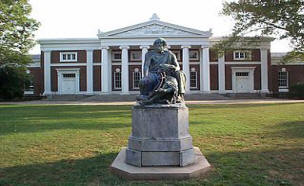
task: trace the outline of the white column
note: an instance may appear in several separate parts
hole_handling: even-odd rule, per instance
[[[43,95],[50,95],[51,93],[51,51],[44,51],[44,91]]]
[[[190,91],[190,72],[189,57],[189,48],[191,48],[191,46],[181,46],[181,47],[183,51],[182,56],[183,54],[183,62],[182,60],[183,68],[183,72],[185,73],[186,77],[186,93],[189,93]]]
[[[120,48],[122,51],[122,64],[121,68],[122,68],[121,74],[122,86],[122,94],[129,94],[129,73],[128,56],[128,52],[129,46],[121,46]]]
[[[218,55],[218,85],[219,87],[218,86],[219,92],[220,94],[225,93],[225,60],[224,53],[222,53]]]
[[[210,72],[209,55],[209,48],[204,46],[202,46],[203,50],[201,51],[203,52],[202,57],[202,70],[203,70],[201,78],[202,78],[202,92],[206,93],[210,93]]]
[[[110,67],[109,60],[109,50],[108,52],[109,47],[108,46],[104,46],[100,48],[102,49],[101,57],[102,61],[101,81],[101,85],[102,93],[107,94],[108,94],[110,90],[109,79],[110,76],[109,71],[109,65]]]
[[[267,49],[262,48],[261,51],[261,92],[263,93],[267,93],[269,92],[268,85],[268,64]]]
[[[145,56],[148,51],[149,47],[150,46],[140,46],[140,49],[142,49],[142,78],[144,76],[143,72],[145,71],[143,70],[144,68]]]
[[[87,53],[87,94],[93,94],[93,50],[88,50],[86,51]]]

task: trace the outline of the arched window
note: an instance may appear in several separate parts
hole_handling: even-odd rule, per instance
[[[114,72],[114,89],[121,89],[121,72],[120,68],[116,68]]]
[[[197,73],[196,68],[192,67],[190,71],[190,88],[195,89],[193,88],[198,88],[197,85]]]
[[[141,70],[140,72],[139,68],[135,68],[133,74],[133,89],[139,89],[139,82],[141,78]]]

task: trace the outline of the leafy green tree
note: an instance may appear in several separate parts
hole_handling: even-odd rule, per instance
[[[240,1],[226,2],[223,5],[222,15],[231,16],[235,21],[232,36],[228,39],[225,42],[221,43],[221,47],[226,47],[236,41],[240,40],[244,36],[250,33],[254,33],[257,35],[264,36],[266,35],[275,37],[279,39],[283,39],[287,38],[291,41],[290,43],[293,48],[293,51],[289,53],[288,57],[286,59],[304,60],[304,0],[238,0]]]
[[[31,6],[27,0],[0,0],[0,80],[0,97],[12,99],[15,96],[20,97],[21,92],[23,96],[24,84],[29,80],[26,74],[26,70],[25,65],[31,62],[31,58],[28,54],[29,49],[33,47],[35,43],[34,38],[34,32],[39,28],[39,23],[35,20],[30,17],[31,10]]]
[[[34,32],[39,28],[39,24],[35,19],[30,18],[30,14],[32,10],[31,6],[27,0],[1,0],[0,3],[0,66],[9,64],[13,64],[24,65],[30,62],[31,59],[27,55],[29,50],[33,47],[35,43],[34,38]]]

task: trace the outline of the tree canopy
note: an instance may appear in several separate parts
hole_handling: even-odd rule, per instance
[[[34,32],[39,28],[39,23],[35,20],[30,17],[31,10],[31,6],[27,0],[1,0],[0,3],[0,66],[9,64],[14,65],[24,65],[32,60],[27,56],[29,49],[33,47],[35,43],[34,38]]]
[[[250,33],[254,33],[260,36],[270,36],[274,37],[278,39],[283,39],[288,38],[293,49],[286,58],[286,59],[290,60],[295,59],[304,61],[304,0],[240,0],[238,1],[228,2],[224,2],[224,6],[222,12],[223,15],[230,16],[235,20],[232,36],[225,44],[231,43],[246,35]]]

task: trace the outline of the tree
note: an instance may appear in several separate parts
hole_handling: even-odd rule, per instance
[[[40,24],[35,20],[29,17],[32,9],[30,5],[27,0],[1,0],[0,3],[0,66],[5,65],[11,64],[18,65],[24,65],[30,62],[31,59],[27,55],[30,48],[32,48],[35,44],[33,32],[37,30]]]
[[[39,23],[35,20],[29,17],[31,12],[31,7],[27,0],[1,0],[0,3],[0,98],[11,99],[15,97],[19,97],[23,96],[24,87],[30,80],[26,74],[26,70],[25,65],[31,62],[31,58],[28,54],[29,49],[33,47],[35,43],[34,38],[34,32],[39,28]]]
[[[283,39],[287,38],[290,39],[290,43],[293,47],[293,51],[289,53],[286,57],[287,60],[295,59],[304,61],[304,0],[240,0],[236,2],[225,2],[223,7],[222,14],[234,18],[235,22],[232,35],[230,38],[223,42],[217,47],[226,47],[236,41],[240,40],[244,36],[250,33],[254,33],[257,35],[263,36],[267,35],[273,36],[279,39]]]

